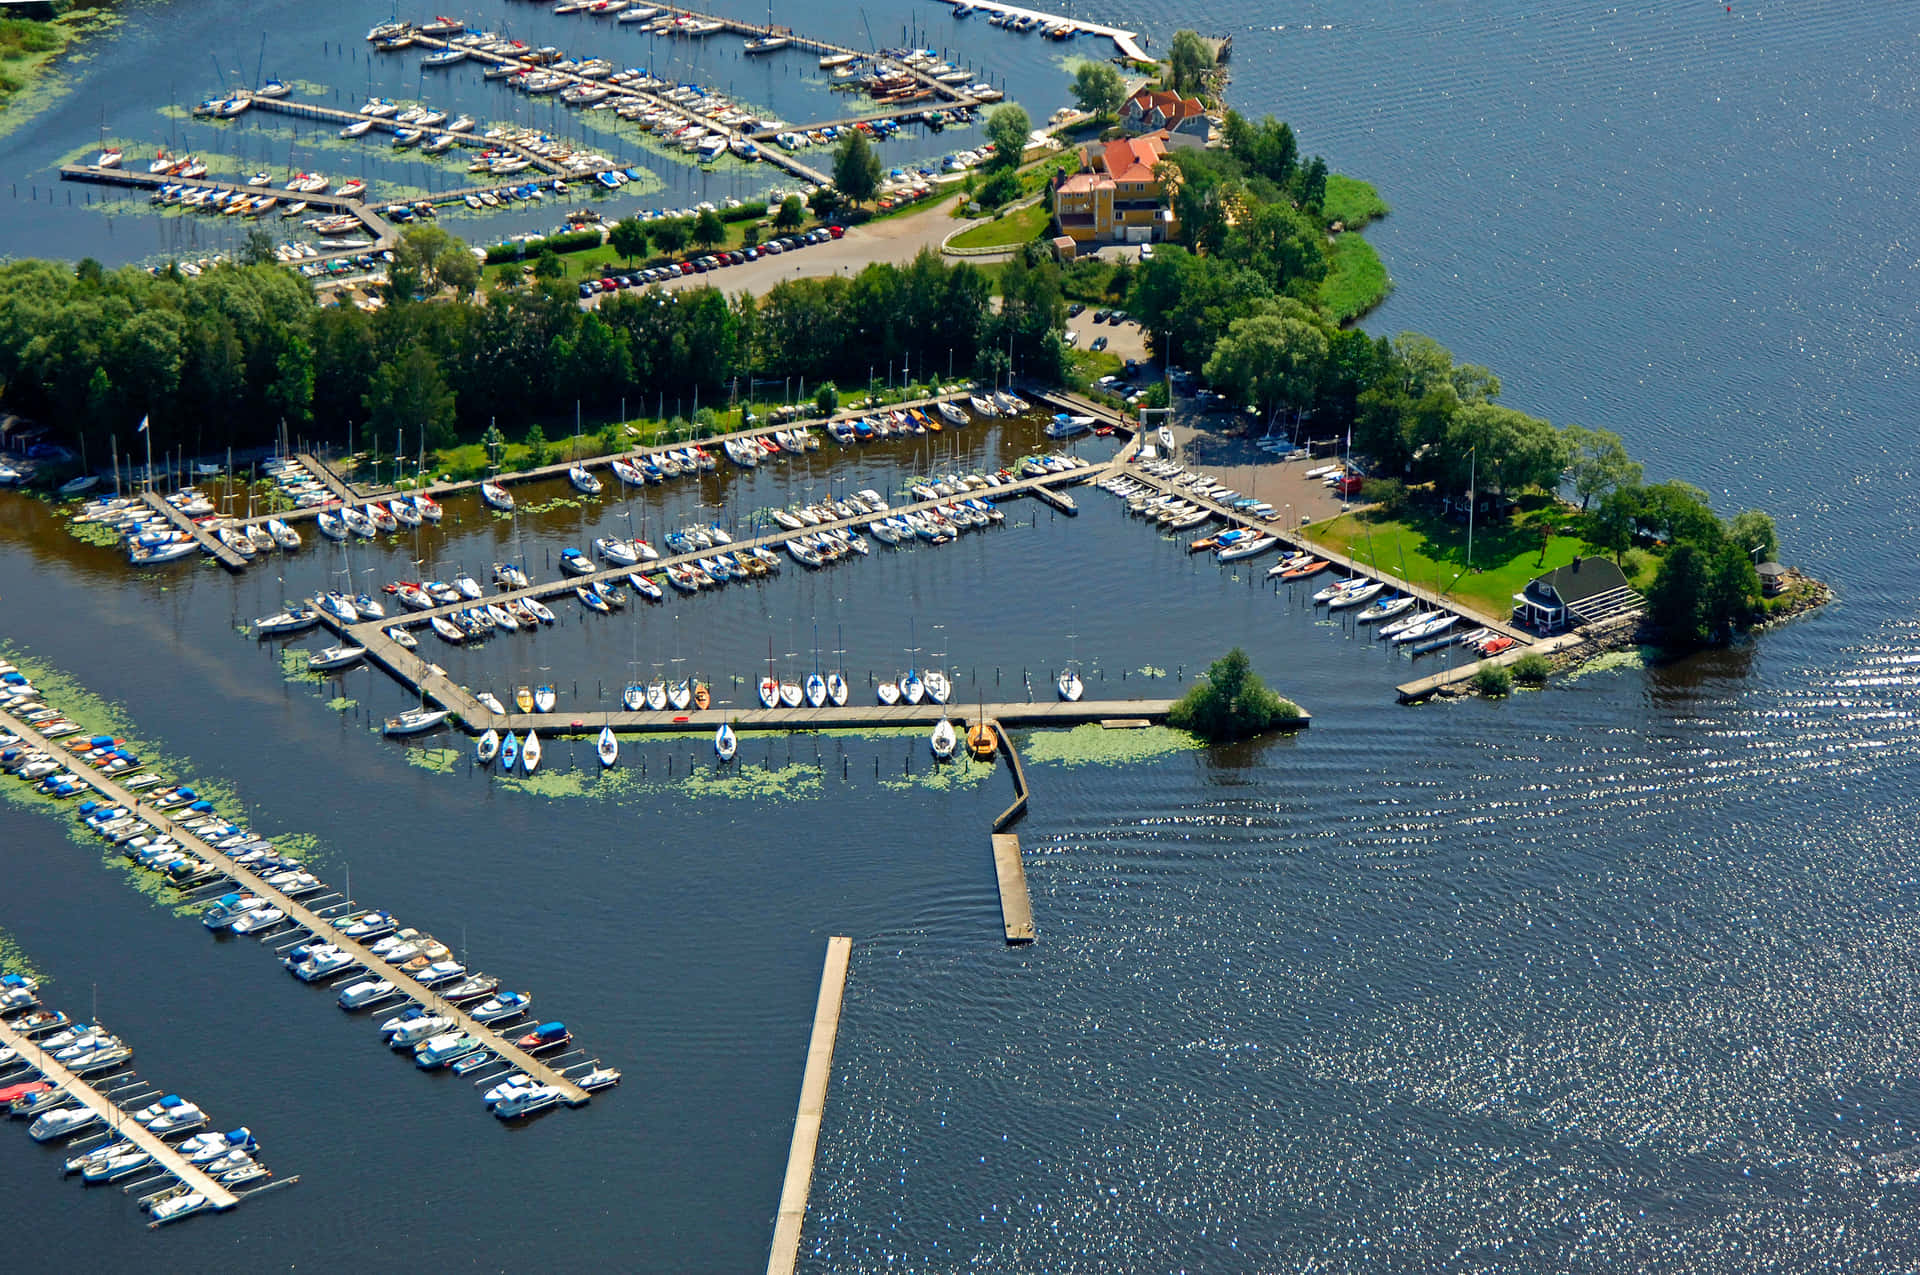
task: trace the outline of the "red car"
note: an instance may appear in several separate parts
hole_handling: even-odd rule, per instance
[[[844,235],[845,231],[844,227],[837,225],[832,225],[827,228],[829,234],[832,239],[837,240],[841,239]]]

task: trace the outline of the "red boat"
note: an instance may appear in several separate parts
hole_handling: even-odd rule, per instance
[[[54,1086],[44,1081],[33,1081],[11,1085],[0,1089],[0,1105],[10,1104],[17,1099],[49,1091]]]
[[[1514,639],[1504,636],[1497,636],[1486,641],[1479,645],[1480,652],[1486,656],[1496,655],[1510,648],[1515,644]]]
[[[541,1025],[516,1040],[515,1044],[530,1055],[565,1046],[571,1042],[571,1035],[562,1022],[550,1022]]]
[[[1281,578],[1288,581],[1308,578],[1328,568],[1329,564],[1326,560],[1312,559],[1282,573]]]

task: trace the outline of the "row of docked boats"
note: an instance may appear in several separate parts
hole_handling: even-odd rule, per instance
[[[1201,471],[1187,469],[1171,461],[1156,460],[1142,463],[1140,467],[1142,471],[1160,480],[1162,484],[1180,488],[1192,498],[1206,501],[1241,517],[1269,522],[1279,515],[1279,510],[1269,502],[1242,494]]]
[[[140,767],[121,742],[100,734],[76,743],[34,747],[12,733],[0,733],[0,768],[33,773],[61,785],[52,795],[73,796],[99,791],[87,773],[96,768],[133,797],[130,805],[104,795],[80,802],[77,812],[89,830],[117,846],[139,866],[161,872],[203,904],[202,924],[211,931],[289,942],[279,948],[283,967],[303,982],[387,983],[376,998],[363,987],[347,1008],[368,1008],[383,997],[437,1005],[474,1005],[467,1019],[503,1031],[525,1015],[531,1000],[525,993],[500,993],[498,980],[469,969],[431,936],[401,927],[389,913],[371,910],[345,912],[320,921],[298,901],[327,894],[329,888],[300,862],[217,811],[209,800]],[[38,718],[45,709],[29,680],[13,667],[0,668],[0,698],[8,709]],[[35,1028],[56,1026],[52,1014],[30,1019]],[[18,992],[7,993],[0,984],[0,995],[12,995],[14,1010],[26,1008]],[[361,952],[380,964],[366,965]],[[129,763],[114,771],[113,760]]]
[[[72,1143],[73,1153],[64,1160],[64,1173],[89,1185],[115,1183],[144,1173],[171,1184],[140,1201],[156,1225],[184,1218],[208,1204],[160,1155],[177,1156],[206,1178],[240,1196],[265,1186],[272,1172],[257,1159],[259,1144],[245,1127],[226,1133],[205,1132],[209,1117],[197,1104],[170,1092],[136,1108],[116,1099],[119,1094],[152,1094],[124,1068],[133,1055],[129,1045],[96,1023],[75,1023],[65,1013],[40,1004],[37,981],[27,975],[0,975],[0,1014],[9,1030],[30,1041],[33,1051],[0,1046],[0,1103],[11,1117],[27,1121],[28,1137],[42,1144]],[[115,1088],[80,1088],[86,1076],[111,1071]]]
[[[201,550],[201,542],[165,513],[133,497],[109,497],[88,502],[72,514],[71,522],[105,527],[117,532],[133,566],[155,565],[187,557]],[[301,536],[281,518],[271,518],[261,522],[241,522],[215,514],[212,502],[194,488],[169,494],[166,502],[199,528],[244,559],[277,550],[293,552],[302,546]]]
[[[765,461],[783,454],[800,454],[818,449],[820,445],[819,437],[807,428],[775,430],[762,435],[729,437],[722,440],[722,447],[729,459],[742,468],[755,468]]]
[[[372,500],[357,506],[338,502],[331,503],[320,511],[316,520],[319,531],[328,538],[343,541],[351,537],[371,539],[379,535],[396,533],[405,528],[417,528],[430,523],[439,523],[444,515],[443,507],[428,494],[416,493],[382,500]]]

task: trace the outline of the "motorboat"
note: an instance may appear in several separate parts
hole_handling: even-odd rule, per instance
[[[539,764],[541,755],[541,747],[536,731],[530,730],[521,749],[521,763],[526,773],[530,775],[535,772]]]
[[[29,1136],[37,1142],[46,1142],[70,1136],[99,1121],[99,1114],[88,1107],[66,1107],[48,1111],[36,1118],[29,1127]]]
[[[335,645],[318,652],[309,653],[307,665],[310,671],[327,671],[345,667],[359,661],[365,654],[365,648],[351,645]]]
[[[342,1008],[350,1011],[364,1008],[394,993],[395,985],[390,979],[369,979],[354,983],[341,992],[338,1002]]]
[[[562,1092],[557,1086],[533,1086],[495,1103],[492,1110],[498,1118],[505,1120],[521,1118],[553,1106],[558,1102]]]
[[[957,746],[957,738],[955,730],[951,722],[944,718],[934,726],[929,745],[935,757],[940,760],[947,760],[952,757]]]
[[[596,744],[596,752],[602,767],[610,767],[615,764],[618,754],[618,746],[617,741],[609,726],[603,726]]]
[[[478,1022],[491,1023],[526,1013],[531,1006],[531,997],[527,994],[509,991],[494,994],[480,1004],[467,1009],[468,1016]]]
[[[440,1034],[415,1048],[416,1065],[424,1069],[435,1069],[447,1066],[481,1048],[484,1043],[480,1037],[462,1032]]]
[[[572,1041],[571,1034],[563,1023],[555,1021],[541,1024],[513,1042],[516,1046],[528,1053],[540,1053],[563,1047]]]
[[[1076,702],[1080,700],[1084,691],[1083,682],[1075,670],[1067,669],[1059,674],[1056,685],[1060,699],[1069,702]]]
[[[576,548],[568,547],[561,551],[559,564],[563,570],[576,575],[592,575],[597,569],[589,558]]]
[[[422,1013],[401,1023],[386,1033],[389,1045],[396,1049],[410,1049],[444,1032],[453,1024],[454,1020],[448,1017],[429,1013]]]
[[[448,1002],[457,1003],[484,998],[494,993],[498,987],[498,979],[485,975],[468,975],[439,988],[436,994]]]

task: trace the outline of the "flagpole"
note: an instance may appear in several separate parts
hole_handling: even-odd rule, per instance
[[[1467,568],[1471,569],[1471,561],[1476,499],[1474,491],[1477,480],[1477,446],[1470,450],[1469,522],[1469,533],[1466,562]]]
[[[146,487],[149,492],[152,488],[152,452],[151,445],[150,416],[143,416],[139,431],[145,436],[146,444]]]

